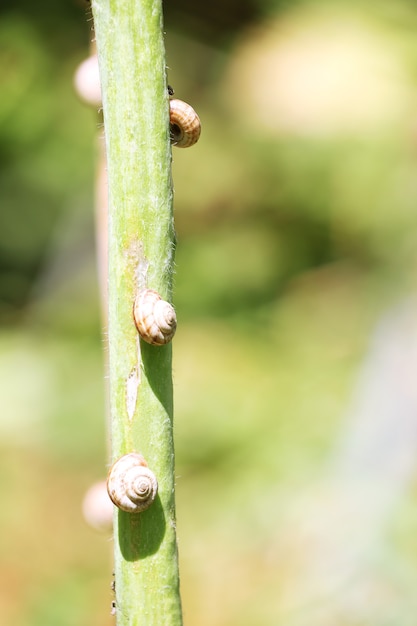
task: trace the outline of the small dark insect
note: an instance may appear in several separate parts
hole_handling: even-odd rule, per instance
[[[174,91],[173,87],[168,84],[168,86],[167,87],[169,96],[173,96],[175,92]]]
[[[113,601],[111,603],[111,615],[115,615],[116,613],[116,603],[117,602]]]

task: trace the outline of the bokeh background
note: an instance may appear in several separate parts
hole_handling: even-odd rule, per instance
[[[297,0],[214,0],[204,3],[179,0],[164,7],[168,74],[177,96],[193,104],[203,121],[202,140],[190,150],[174,151],[175,214],[178,243],[174,298],[180,322],[174,345],[178,529],[185,624],[203,626],[415,626],[417,570],[417,295],[417,8],[414,0]],[[100,131],[98,114],[78,101],[73,88],[73,73],[89,52],[93,24],[88,4],[78,0],[2,1],[0,8],[0,579],[1,623],[10,626],[108,626],[115,620],[111,616],[111,536],[92,531],[82,518],[81,503],[88,486],[105,477],[107,462],[102,324],[96,274],[93,199],[96,137]]]

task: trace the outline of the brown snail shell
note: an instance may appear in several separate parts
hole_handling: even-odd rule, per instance
[[[177,323],[176,315],[174,307],[169,303],[163,300],[159,294],[155,291],[150,289],[144,289],[139,292],[135,300],[134,307],[134,318],[137,329],[141,337],[148,343],[155,345],[164,345],[170,342],[175,334]]]
[[[129,453],[118,459],[113,465],[110,470],[107,481],[107,490],[110,498],[117,507],[126,512],[133,513],[141,512],[149,508],[155,499],[158,488],[157,480],[153,472],[148,468],[147,463],[142,455],[135,453]]]
[[[201,130],[201,125],[199,117],[192,107],[183,101],[176,99],[170,99],[170,130],[171,142],[174,146],[183,148],[191,146],[197,142],[200,136]]]

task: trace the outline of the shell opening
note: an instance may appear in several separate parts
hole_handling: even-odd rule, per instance
[[[181,142],[183,138],[184,134],[183,131],[179,125],[175,123],[171,123],[173,124],[170,124],[170,136],[171,142],[175,144]]]

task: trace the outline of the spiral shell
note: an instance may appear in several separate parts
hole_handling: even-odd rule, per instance
[[[163,345],[169,343],[175,334],[177,323],[176,315],[174,307],[169,303],[163,300],[159,294],[155,291],[150,289],[144,289],[139,292],[135,300],[134,307],[134,318],[137,329],[141,337],[148,343],[156,345]]]
[[[171,141],[174,146],[183,148],[191,146],[197,142],[200,136],[201,130],[201,125],[199,117],[192,107],[186,103],[178,99],[172,99],[170,102],[170,129]]]
[[[142,455],[135,453],[130,453],[121,457],[115,462],[110,470],[107,481],[107,490],[110,498],[117,507],[124,511],[132,513],[138,513],[147,509],[153,502],[156,496],[158,488],[157,480],[152,471],[148,468],[147,463]]]

